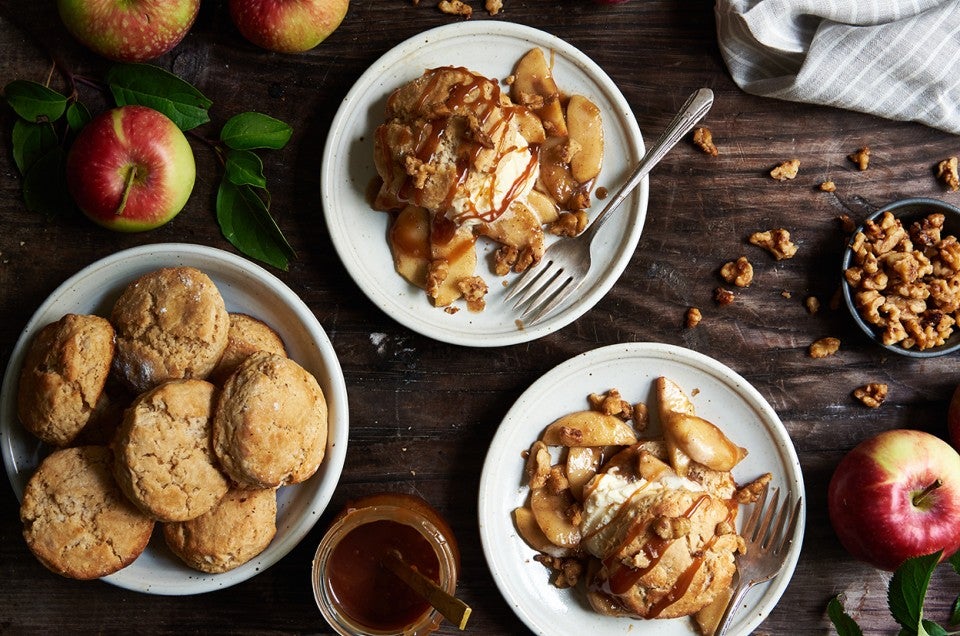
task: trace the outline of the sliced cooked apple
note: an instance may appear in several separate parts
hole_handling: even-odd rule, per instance
[[[637,472],[640,476],[649,481],[655,481],[666,475],[674,472],[672,468],[665,462],[657,457],[649,451],[641,449],[638,453],[637,460]]]
[[[515,103],[522,104],[531,96],[539,96],[545,98],[559,96],[559,90],[542,50],[536,47],[526,53],[518,62],[514,72],[514,80],[511,86],[511,98]]]
[[[570,163],[570,168],[573,178],[583,184],[587,183],[595,179],[600,173],[603,158],[604,142],[602,120],[600,110],[595,104],[585,97],[580,95],[572,95],[568,101],[566,113],[566,123],[570,139],[576,142],[580,148],[572,157]]]
[[[582,502],[584,485],[595,476],[600,465],[603,453],[602,448],[588,447],[572,447],[568,449],[566,461],[566,475],[570,489],[575,499]]]
[[[564,138],[568,137],[568,124],[565,118],[562,102],[558,96],[555,96],[547,98],[542,107],[536,109],[535,112],[540,118],[546,134],[549,137],[555,137]]]
[[[542,144],[546,139],[546,133],[542,121],[533,111],[521,106],[514,106],[510,111],[515,119],[520,133],[528,144]]]
[[[670,418],[672,413],[695,414],[695,407],[678,384],[665,377],[659,377],[655,384],[658,401],[658,411],[661,424],[664,428],[664,436],[667,446],[668,459],[675,472],[681,476],[686,476],[689,467],[690,459],[672,438],[667,434],[665,421]]]
[[[566,209],[566,205],[581,184],[572,177],[567,159],[567,140],[563,138],[551,137],[541,147],[539,181],[541,189],[555,201],[562,208]]]
[[[595,411],[580,411],[563,416],[548,426],[541,438],[545,444],[555,446],[584,446],[595,447],[615,445],[626,446],[636,443],[636,434],[628,424],[616,417]]]
[[[538,524],[532,511],[526,507],[517,507],[513,514],[516,528],[522,539],[534,550],[556,557],[564,557],[570,553],[570,549],[553,544],[544,533]]]
[[[528,486],[532,489],[543,487],[550,471],[552,459],[546,445],[541,440],[537,440],[532,445],[528,455],[525,470],[528,480]]]
[[[459,225],[452,238],[444,242],[439,242],[431,236],[431,257],[433,261],[445,260],[447,267],[446,276],[440,281],[436,288],[436,293],[432,296],[435,306],[446,306],[460,298],[462,294],[457,285],[458,281],[473,276],[476,268],[477,256],[474,247],[476,239],[469,227]]]
[[[720,622],[732,596],[733,590],[729,587],[721,588],[714,600],[694,614],[694,619],[701,633],[705,636],[712,636],[715,634]]]
[[[528,194],[527,203],[532,211],[538,218],[541,224],[547,224],[556,221],[559,217],[559,209],[552,199],[538,190],[534,189]]]
[[[729,471],[746,456],[747,450],[736,445],[714,424],[695,415],[674,412],[669,414],[663,423],[665,440],[672,443],[691,459],[713,470],[722,471]]]
[[[548,488],[538,488],[531,491],[530,505],[537,524],[550,542],[558,546],[568,548],[575,548],[580,544],[581,534],[578,525],[574,524],[566,513],[575,502],[569,489],[565,489],[557,493],[551,493]]]
[[[535,264],[539,262],[544,252],[544,240],[542,224],[538,215],[526,205],[514,202],[507,213],[502,215],[492,222],[477,227],[476,231],[488,237],[501,244],[514,247],[530,256]]]
[[[427,269],[431,253],[429,241],[430,227],[429,213],[426,209],[415,206],[407,206],[398,214],[389,231],[389,240],[396,271],[409,282],[421,288],[425,287]]]

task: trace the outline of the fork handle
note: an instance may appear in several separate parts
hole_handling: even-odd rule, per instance
[[[592,240],[593,236],[610,216],[610,212],[617,207],[628,197],[641,181],[678,141],[684,137],[706,114],[713,104],[713,92],[708,88],[700,88],[689,97],[683,106],[651,148],[645,153],[637,167],[624,184],[600,212],[584,234],[588,236],[588,240]]]
[[[714,636],[724,636],[728,629],[732,623],[732,618],[748,592],[753,585],[752,581],[744,582],[738,575],[738,582],[733,594],[718,624]]]

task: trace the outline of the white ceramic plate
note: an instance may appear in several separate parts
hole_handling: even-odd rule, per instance
[[[348,440],[348,403],[343,375],[333,347],[311,310],[285,284],[264,269],[237,255],[204,246],[187,244],[156,244],[125,250],[91,264],[62,284],[37,310],[24,329],[9,360],[0,393],[0,448],[12,488],[20,500],[28,479],[49,449],[21,427],[16,414],[16,396],[19,373],[28,347],[38,329],[70,312],[108,316],[111,306],[125,286],[139,276],[165,266],[193,266],[205,272],[216,283],[230,312],[245,312],[270,324],[281,335],[290,356],[316,377],[322,387],[329,409],[329,434],[326,457],[318,473],[302,484],[284,487],[278,491],[277,535],[267,549],[253,560],[227,573],[208,575],[186,567],[166,547],[158,531],[146,551],[130,566],[102,580],[138,592],[167,595],[189,595],[227,587],[245,580],[266,569],[292,550],[315,524],[331,498],[343,466]],[[13,509],[4,514],[18,514]]]
[[[543,321],[520,330],[516,324],[517,315],[501,300],[506,292],[499,278],[485,265],[494,245],[481,239],[478,272],[488,281],[487,308],[479,314],[463,309],[452,316],[431,304],[423,291],[411,285],[395,273],[387,238],[389,215],[372,209],[366,193],[375,176],[373,131],[383,122],[387,96],[400,86],[420,76],[426,69],[445,66],[464,66],[479,74],[502,80],[509,76],[518,60],[530,49],[539,46],[553,63],[554,76],[562,91],[568,94],[580,93],[592,99],[602,111],[605,141],[604,166],[596,184],[613,192],[643,156],[644,148],[638,125],[625,98],[606,73],[580,51],[550,34],[511,22],[485,21],[455,23],[424,32],[395,47],[373,64],[351,88],[333,121],[323,156],[321,189],[326,220],[335,249],[358,286],[383,311],[406,327],[437,340],[467,346],[499,346],[534,340],[568,325],[596,304],[616,282],[634,252],[641,233],[647,206],[648,184],[646,179],[608,222],[594,242],[594,267],[572,302]]]
[[[746,483],[767,471],[773,474],[772,486],[791,489],[795,496],[804,492],[802,475],[796,453],[785,428],[764,398],[737,373],[709,357],[680,347],[650,343],[630,343],[604,347],[579,355],[548,372],[520,396],[501,424],[487,454],[480,483],[479,502],[480,532],[485,555],[499,589],[516,613],[533,632],[551,636],[640,633],[661,636],[690,636],[697,633],[690,619],[643,620],[603,616],[594,612],[576,590],[561,590],[550,584],[547,568],[533,560],[535,552],[516,534],[511,511],[525,502],[529,490],[524,484],[522,452],[529,447],[551,421],[566,413],[587,408],[586,395],[618,388],[626,400],[655,405],[654,380],[663,375],[677,382],[694,402],[697,414],[715,423],[736,443],[747,448],[750,454],[732,471],[739,484]],[[773,609],[792,576],[801,548],[806,506],[805,501],[784,569],[772,582],[752,589],[728,634],[743,636],[751,633]],[[654,418],[649,435],[657,434],[657,423]]]

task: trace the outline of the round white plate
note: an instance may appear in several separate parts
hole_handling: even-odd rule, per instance
[[[744,484],[766,472],[773,473],[772,487],[790,488],[794,498],[804,493],[802,476],[796,453],[784,426],[764,398],[738,374],[713,359],[684,348],[654,343],[629,343],[604,347],[579,355],[548,372],[523,393],[504,418],[490,446],[483,469],[479,495],[480,532],[485,556],[499,589],[519,617],[535,633],[553,636],[596,634],[634,634],[665,636],[690,636],[697,633],[691,619],[650,620],[610,617],[595,613],[575,589],[560,590],[550,583],[548,569],[532,559],[535,553],[515,531],[511,511],[525,502],[529,491],[524,482],[522,454],[550,422],[566,413],[587,408],[586,395],[617,388],[627,401],[655,404],[654,381],[662,375],[676,381],[695,404],[697,414],[719,426],[734,442],[747,448],[750,454],[732,471],[738,483]],[[771,583],[751,589],[728,634],[744,636],[751,633],[773,609],[792,576],[801,548],[806,506],[804,501],[794,539],[783,570]],[[648,436],[657,436],[657,424],[654,416]]]
[[[329,411],[329,429],[327,453],[319,471],[303,484],[284,487],[278,491],[277,533],[270,546],[255,559],[231,571],[213,576],[188,568],[167,549],[158,531],[147,550],[132,565],[102,580],[130,590],[161,595],[189,595],[227,587],[256,575],[286,555],[312,528],[330,500],[343,467],[348,439],[348,404],[344,378],[333,347],[315,316],[297,295],[271,273],[241,257],[209,247],[189,244],[154,244],[122,251],[89,265],[58,287],[33,315],[13,349],[0,390],[0,448],[11,485],[20,500],[29,478],[49,449],[21,427],[15,410],[18,378],[28,346],[39,329],[69,313],[84,313],[108,316],[112,305],[125,286],[141,275],[165,266],[193,266],[205,272],[217,285],[229,311],[247,313],[271,325],[282,338],[290,356],[316,377],[324,392]]]
[[[500,346],[534,340],[566,326],[594,306],[616,282],[634,252],[644,224],[649,187],[646,178],[609,221],[595,240],[592,271],[572,302],[548,318],[522,329],[516,325],[517,314],[503,301],[505,280],[489,271],[488,258],[495,246],[484,239],[478,242],[478,272],[489,284],[486,310],[475,314],[464,307],[454,315],[432,306],[425,293],[396,274],[387,240],[389,215],[371,208],[366,191],[377,175],[374,163],[374,131],[384,120],[386,98],[398,87],[419,77],[426,69],[447,66],[463,66],[487,77],[503,80],[511,74],[517,61],[531,48],[540,47],[552,64],[555,78],[563,93],[586,95],[602,110],[605,142],[604,164],[596,185],[613,191],[624,181],[644,153],[643,139],[626,99],[605,72],[579,50],[550,34],[518,24],[485,20],[450,24],[424,32],[398,45],[375,62],[351,88],[333,121],[323,155],[321,188],[325,218],[334,245],[347,270],[364,293],[383,311],[409,329],[440,341],[467,346]]]

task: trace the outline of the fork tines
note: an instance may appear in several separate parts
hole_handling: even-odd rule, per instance
[[[570,286],[575,284],[574,278],[561,267],[554,267],[553,260],[548,260],[539,265],[535,271],[528,270],[524,275],[513,283],[509,292],[505,295],[504,300],[509,301],[516,298],[513,308],[521,312],[520,320],[537,320],[551,311],[574,290]]]

